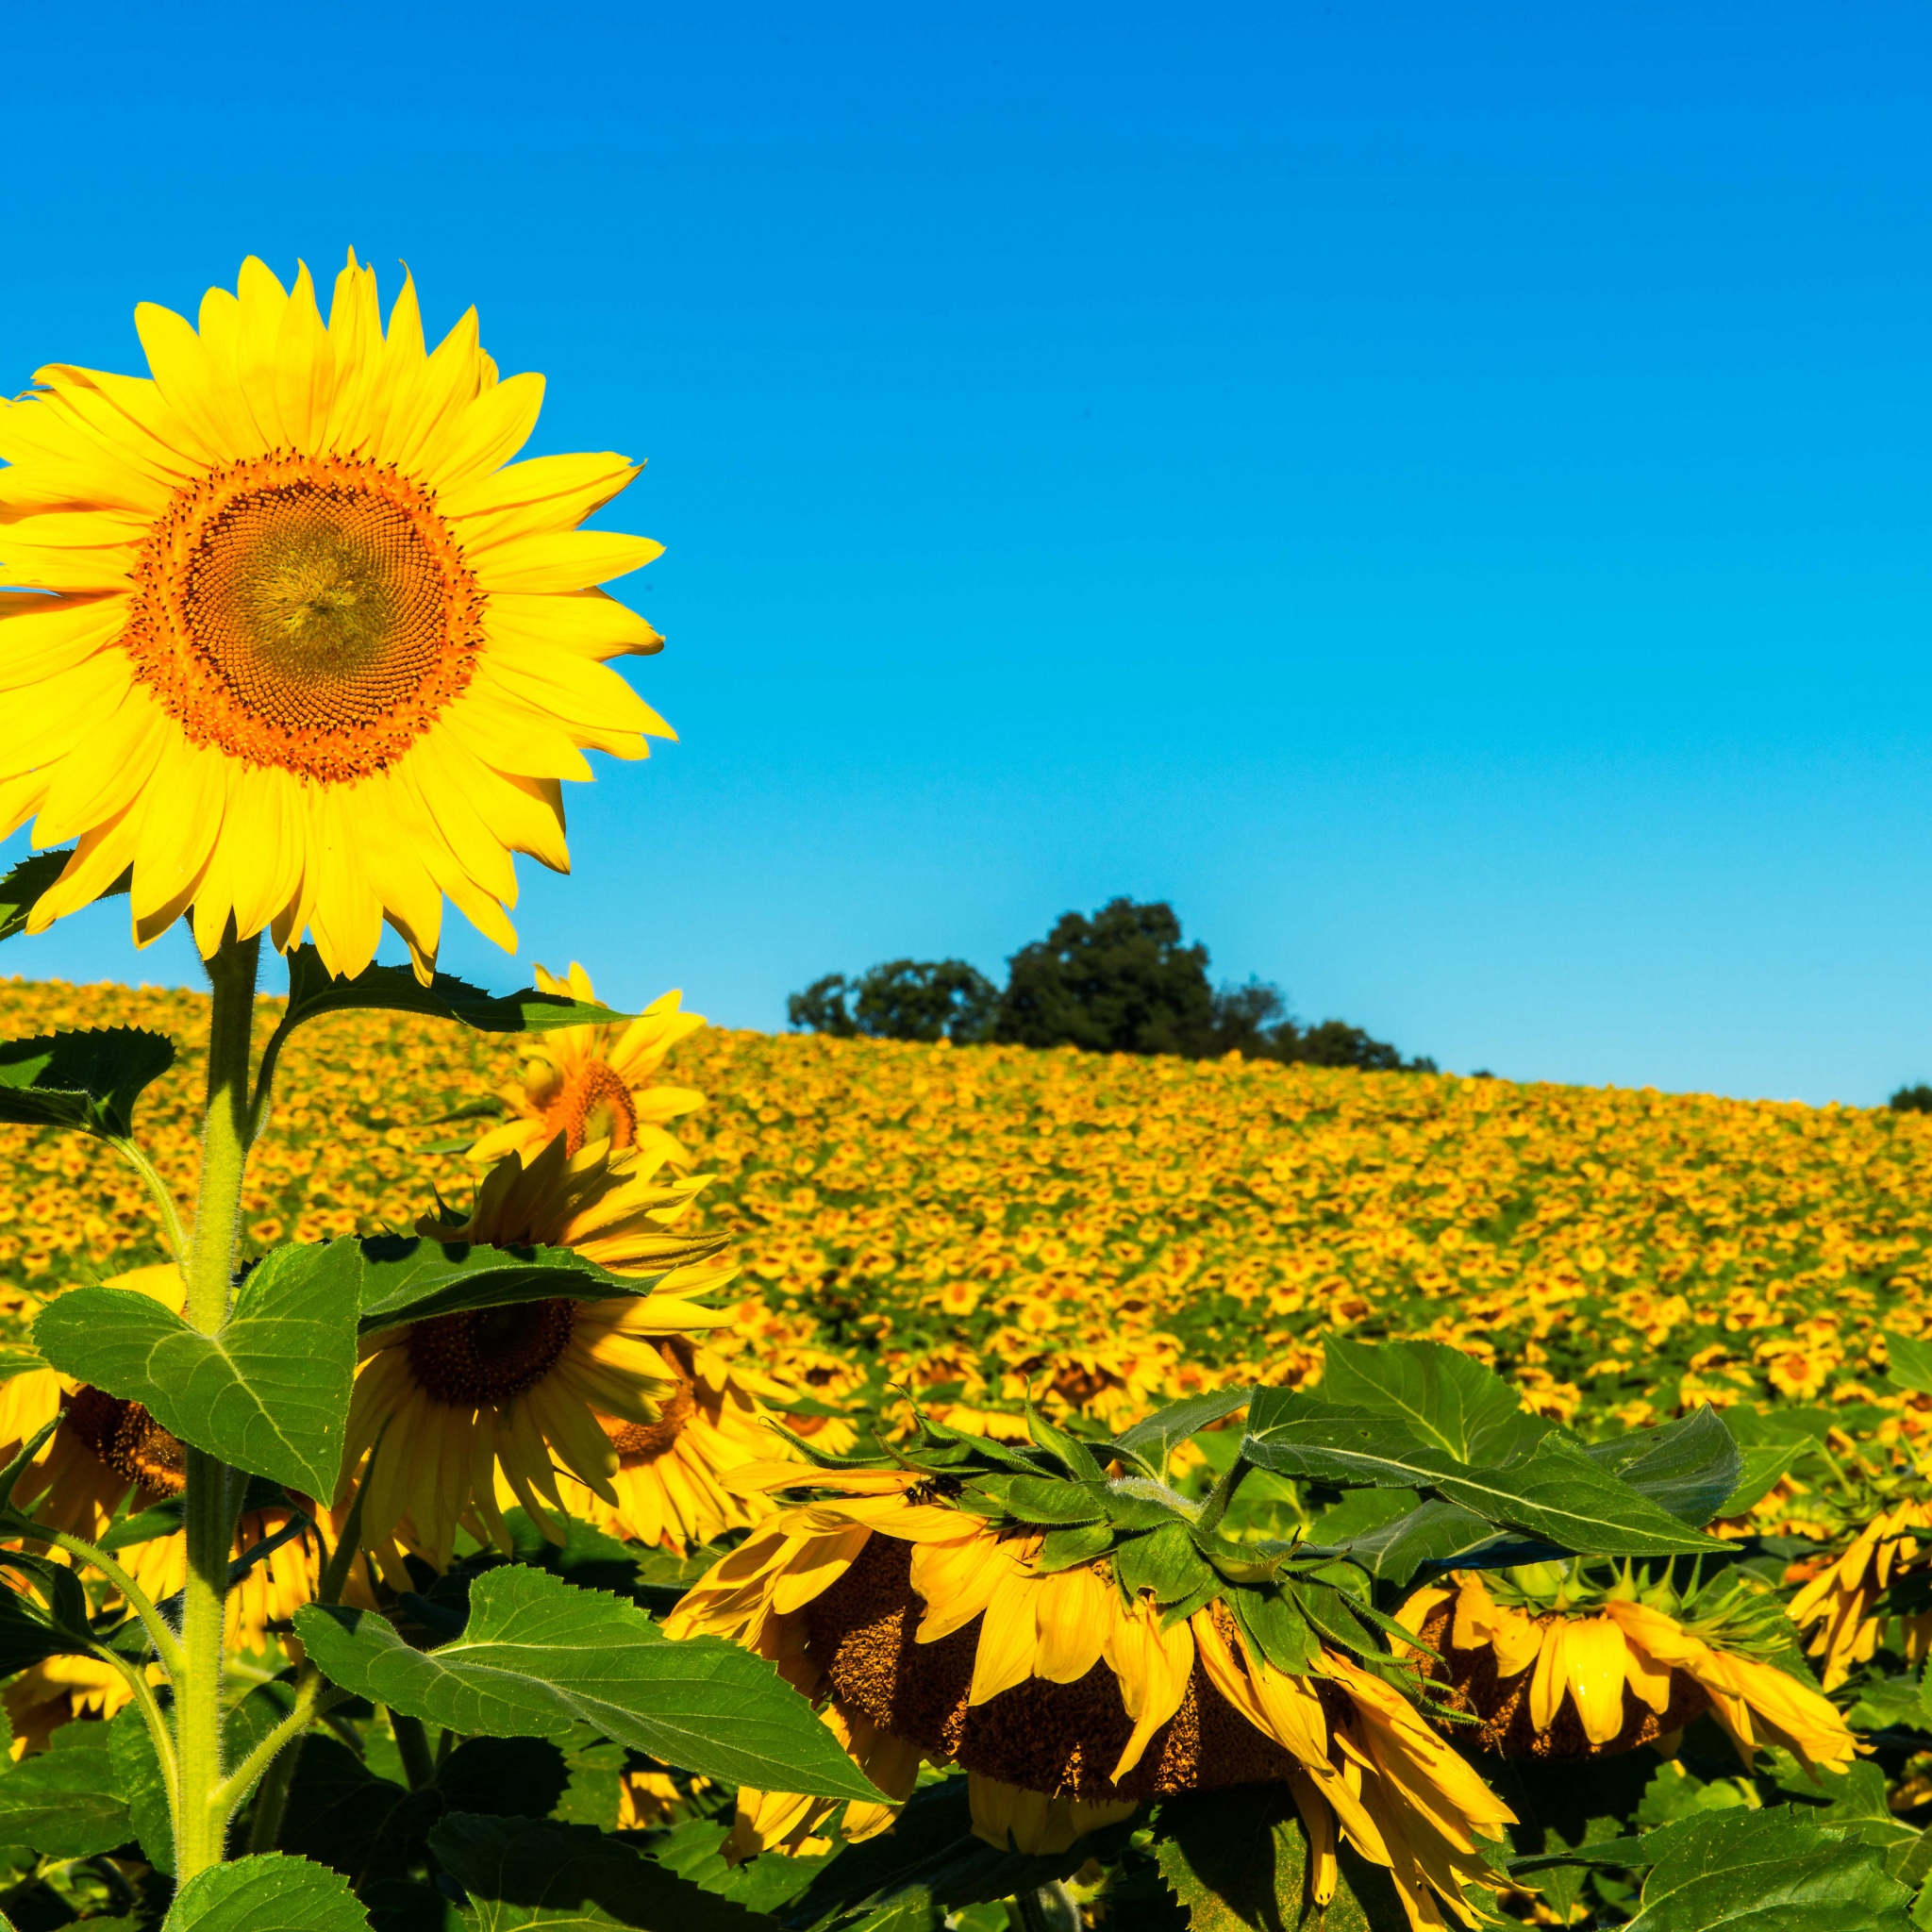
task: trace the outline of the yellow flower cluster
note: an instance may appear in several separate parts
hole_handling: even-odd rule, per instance
[[[675,1044],[664,1074],[709,1100],[668,1124],[714,1182],[705,1212],[738,1240],[749,1301],[741,1332],[765,1367],[834,1400],[864,1382],[908,1384],[962,1424],[1011,1410],[1025,1397],[1119,1420],[1210,1381],[1302,1382],[1317,1372],[1322,1333],[1434,1337],[1489,1360],[1548,1413],[1635,1426],[1696,1400],[1897,1405],[1884,1393],[1878,1324],[1919,1333],[1932,1264],[1932,1121],[1886,1112],[1418,1075],[787,1037],[708,1029]],[[412,1224],[434,1184],[455,1202],[475,1185],[460,1153],[491,1122],[447,1120],[516,1083],[521,1042],[399,1015],[333,1017],[297,1034],[283,1063],[275,1127],[253,1166],[243,1224],[254,1244]],[[34,1293],[160,1257],[146,1198],[109,1152],[25,1128],[0,1128],[0,1153],[23,1180],[0,1207],[0,1278]],[[142,1130],[165,1175],[184,1187],[192,1172],[204,1001],[193,993],[0,981],[0,1038],[106,1024],[158,1027],[189,1050],[142,1104]]]

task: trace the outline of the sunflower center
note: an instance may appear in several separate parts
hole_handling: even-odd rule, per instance
[[[165,1498],[179,1495],[185,1488],[185,1448],[180,1441],[158,1423],[142,1404],[111,1397],[91,1385],[83,1385],[67,1403],[65,1424],[105,1466],[140,1486]]]
[[[568,1154],[575,1155],[584,1145],[608,1139],[614,1151],[631,1146],[636,1139],[637,1114],[630,1093],[620,1075],[605,1061],[594,1058],[571,1076],[545,1110],[545,1124],[552,1133],[563,1132]]]
[[[483,597],[429,494],[390,468],[349,458],[272,453],[210,473],[178,493],[142,551],[125,645],[140,675],[193,741],[326,782],[346,782],[386,768],[424,734],[470,680],[481,646]]]
[[[437,1402],[461,1408],[509,1402],[528,1391],[545,1377],[568,1347],[575,1327],[576,1305],[568,1299],[551,1299],[431,1319],[412,1325],[406,1344],[411,1367],[419,1385]]]

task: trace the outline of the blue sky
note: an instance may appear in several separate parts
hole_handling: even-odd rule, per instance
[[[990,972],[1061,911],[1122,893],[1172,898],[1223,976],[1274,978],[1307,1019],[1340,1014],[1460,1071],[1865,1103],[1932,1071],[1932,435],[1931,19],[1922,6],[1147,7],[1097,7],[52,8],[9,10],[0,382],[17,391],[49,359],[139,370],[132,304],[192,305],[248,253],[331,273],[345,247],[414,269],[433,327],[475,302],[499,361],[550,377],[536,450],[613,447],[651,461],[612,521],[665,541],[667,557],[622,587],[671,639],[663,657],[627,668],[683,741],[571,793],[573,879],[525,864],[525,959],[582,960],[625,1003],[675,984],[715,1020],[769,1028],[809,977],[897,955],[969,957]],[[192,982],[196,963],[179,938],[133,953],[121,902],[7,950],[7,972]],[[458,924],[444,963],[500,988],[521,971]]]

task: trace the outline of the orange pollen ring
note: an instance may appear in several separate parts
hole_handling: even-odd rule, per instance
[[[629,1091],[617,1072],[604,1059],[592,1059],[571,1075],[542,1114],[545,1126],[553,1134],[564,1134],[567,1153],[575,1156],[588,1142],[608,1139],[615,1151],[635,1144],[638,1115]]]
[[[128,625],[121,638],[142,680],[192,742],[325,783],[347,783],[385,770],[405,754],[468,685],[485,643],[485,598],[430,493],[391,467],[355,458],[275,451],[210,472],[178,491],[150,532],[136,564]]]

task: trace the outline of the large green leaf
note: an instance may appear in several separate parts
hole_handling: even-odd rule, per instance
[[[1740,1449],[1742,1467],[1737,1485],[1716,1510],[1716,1518],[1733,1518],[1744,1515],[1770,1491],[1813,1446],[1807,1441],[1797,1440],[1783,1442],[1759,1444]]]
[[[284,1030],[329,1012],[370,1008],[406,1012],[455,1021],[480,1031],[509,1033],[625,1021],[636,1017],[567,996],[527,990],[497,997],[447,974],[436,974],[428,987],[422,986],[408,967],[373,965],[352,978],[332,977],[312,944],[304,944],[289,958],[290,995]]]
[[[128,1806],[119,1788],[108,1742],[108,1724],[78,1720],[54,1731],[50,1748],[0,1772],[0,1843],[28,1846],[51,1857],[75,1857],[106,1853],[125,1842],[130,1835]]]
[[[173,1065],[176,1051],[168,1037],[141,1029],[117,1027],[65,1033],[0,1044],[0,1122],[78,1129],[103,1138],[125,1140],[132,1134],[132,1110],[142,1091]]]
[[[161,1932],[369,1932],[370,1920],[342,1875],[308,1860],[280,1854],[252,1856],[206,1869],[182,1887],[165,1919]]]
[[[117,1397],[141,1402],[177,1438],[248,1472],[325,1499],[332,1493],[339,1474],[355,1363],[358,1264],[353,1242],[274,1249],[247,1276],[221,1330],[205,1336],[157,1301],[132,1291],[95,1287],[71,1290],[37,1318],[35,1343],[54,1366]]]
[[[1374,1576],[1399,1587],[1407,1584],[1424,1563],[1450,1566],[1459,1559],[1476,1560],[1500,1541],[1494,1525],[1476,1514],[1435,1498],[1393,1519],[1372,1526],[1347,1539],[1339,1547]],[[1534,1560],[1533,1557],[1516,1555],[1522,1549],[1519,1541],[1510,1552],[1512,1560]],[[1326,1544],[1325,1524],[1317,1524],[1317,1540]]]
[[[360,1325],[365,1332],[450,1314],[552,1297],[591,1300],[636,1297],[660,1276],[615,1275],[570,1248],[515,1248],[440,1243],[421,1237],[380,1236],[344,1240],[328,1245],[355,1249],[358,1255]],[[663,1270],[716,1253],[730,1241],[729,1235],[695,1235],[675,1255],[664,1259]]]
[[[1109,1451],[1138,1463],[1155,1479],[1164,1478],[1168,1460],[1176,1447],[1207,1427],[1246,1406],[1251,1392],[1245,1386],[1186,1397],[1130,1427],[1100,1450],[1103,1456]]]
[[[1907,1932],[1910,1893],[1885,1870],[1882,1850],[1822,1831],[1787,1807],[1762,1809],[1730,1808],[1698,1814],[1655,1833],[1655,1862],[1642,1889],[1642,1904],[1628,1932]]]
[[[73,847],[28,856],[0,877],[0,941],[23,932],[39,900],[53,887],[74,854]],[[128,891],[132,874],[125,873],[96,896],[106,898]]]
[[[1315,1917],[1308,1890],[1307,1836],[1285,1785],[1261,1785],[1191,1795],[1164,1804],[1157,1817],[1155,1853],[1162,1881],[1187,1915],[1189,1932],[1255,1932],[1257,1927],[1295,1927]],[[1322,1932],[1407,1932],[1407,1921],[1388,1874],[1349,1857],[1333,1901],[1320,1919]]]
[[[1421,1443],[1407,1425],[1388,1417],[1339,1412],[1331,1406],[1287,1391],[1263,1389],[1254,1395],[1243,1453],[1254,1464],[1283,1474],[1337,1484],[1434,1491],[1443,1499],[1501,1526],[1517,1529],[1564,1549],[1607,1556],[1715,1552],[1726,1547],[1722,1541],[1689,1531],[1677,1519],[1607,1472],[1561,1433],[1546,1436],[1527,1459],[1507,1469],[1469,1467],[1441,1449]]]
[[[1707,1404],[1670,1423],[1588,1446],[1586,1455],[1680,1521],[1701,1527],[1722,1513],[1744,1474],[1744,1459],[1718,1410]]]
[[[1505,1464],[1521,1458],[1555,1425],[1524,1411],[1517,1391],[1479,1361],[1449,1344],[1424,1341],[1363,1343],[1331,1336],[1324,1341],[1323,1399],[1340,1408],[1394,1417],[1406,1423],[1419,1442],[1440,1449],[1464,1463]]]
[[[777,1922],[694,1885],[622,1842],[587,1826],[522,1819],[454,1814],[436,1826],[428,1842],[440,1863],[469,1895],[469,1913],[478,1932],[509,1932],[514,1928],[641,1928],[641,1932],[776,1932]]]
[[[389,1623],[375,1614],[310,1604],[296,1613],[296,1629],[317,1667],[341,1687],[462,1735],[561,1737],[580,1721],[606,1737],[674,1764],[738,1784],[875,1802],[877,1795],[801,1697],[779,1679],[771,1665],[734,1645],[708,1638],[672,1642],[637,1607],[603,1592],[576,1588],[542,1572],[518,1566],[487,1572],[471,1586],[468,1622],[460,1636],[429,1653],[413,1650]]]
[[[1888,1379],[1896,1387],[1912,1392],[1932,1392],[1932,1342],[1896,1335],[1888,1331],[1884,1333],[1890,1364]]]

